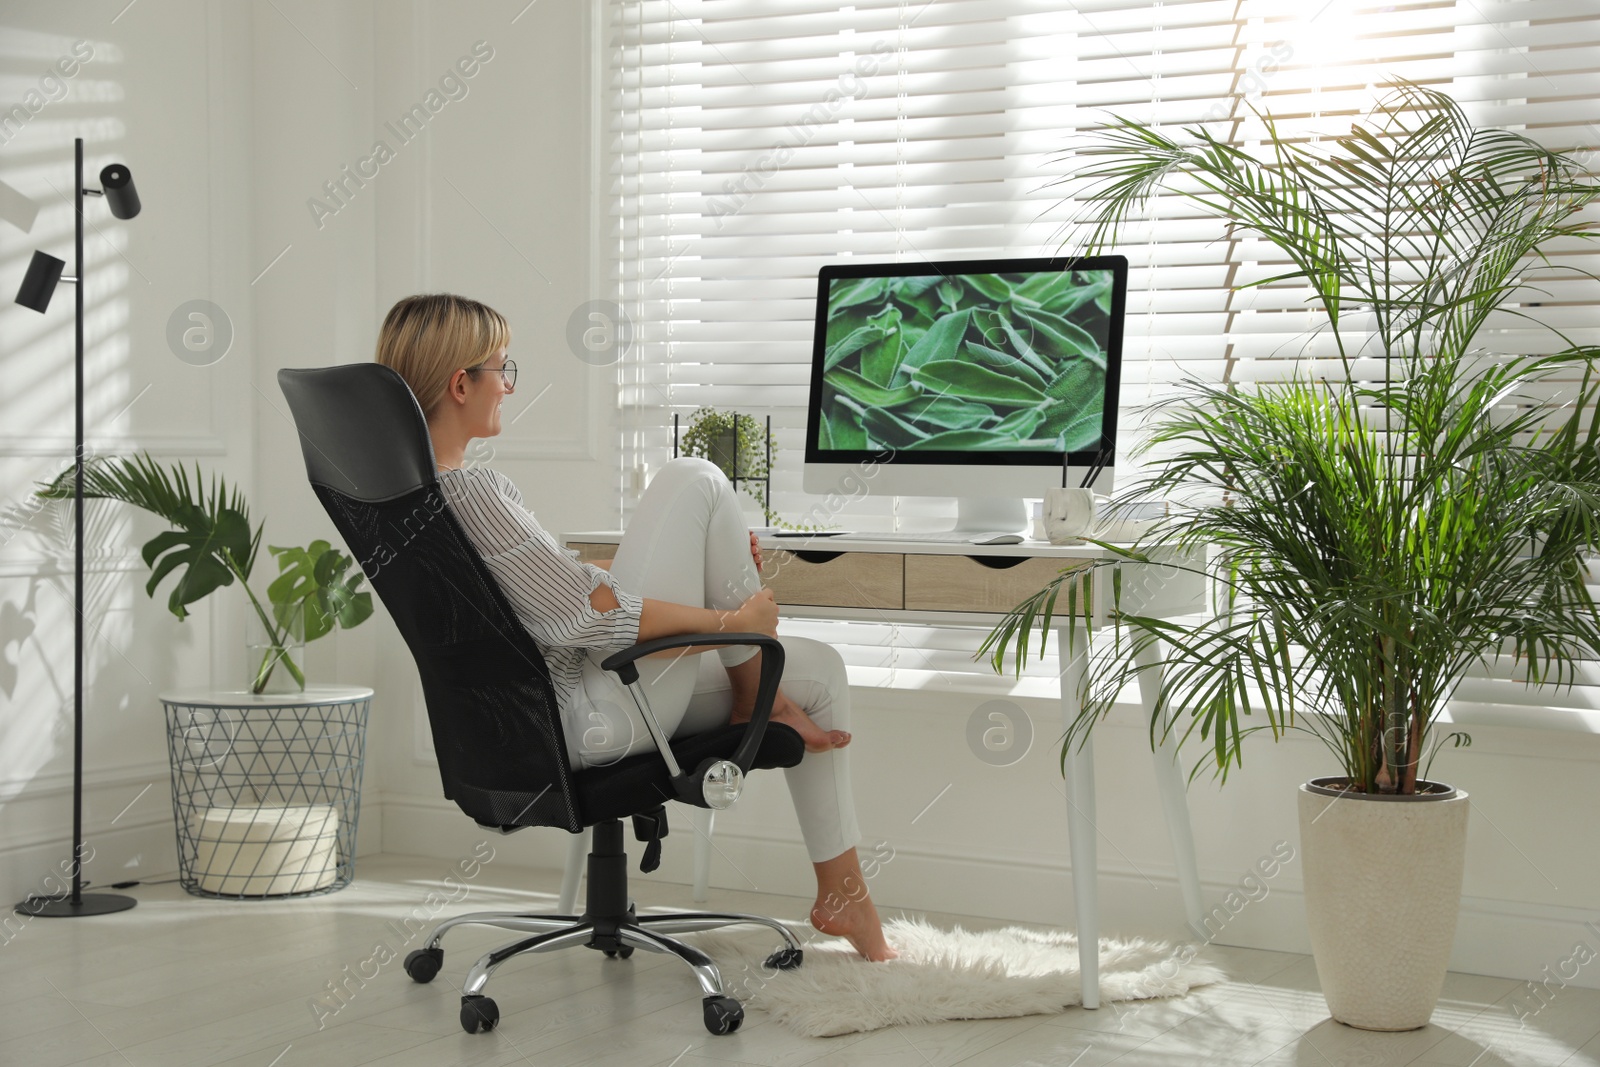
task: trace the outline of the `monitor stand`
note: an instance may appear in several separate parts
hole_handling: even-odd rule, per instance
[[[951,532],[964,533],[980,533],[1001,532],[1028,535],[1030,531],[1030,520],[1023,499],[1009,497],[957,497],[958,514]]]

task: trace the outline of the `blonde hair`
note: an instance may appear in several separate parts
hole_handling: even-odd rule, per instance
[[[444,396],[451,378],[457,369],[472,369],[485,364],[491,355],[510,343],[510,329],[503,315],[484,304],[455,294],[417,294],[399,300],[386,315],[377,343],[375,361],[398,372],[411,389],[426,417],[430,417]]]

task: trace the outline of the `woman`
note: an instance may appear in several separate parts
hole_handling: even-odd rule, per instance
[[[785,670],[771,718],[800,732],[807,753],[798,766],[785,771],[819,888],[810,921],[821,931],[847,938],[867,960],[893,959],[861,872],[847,758],[849,695],[843,660],[832,647],[809,639],[778,636],[775,595],[759,586],[760,551],[754,534],[744,526],[732,488],[718,467],[701,458],[674,458],[651,480],[614,559],[602,565],[578,563],[536,522],[515,486],[500,472],[463,466],[469,442],[501,433],[503,400],[514,391],[515,367],[507,359],[510,330],[501,314],[476,301],[443,293],[405,297],[391,309],[380,331],[376,360],[400,373],[425,413],[445,498],[547,661],[557,691],[571,765],[577,769],[603,765],[655,747],[625,685],[598,665],[610,652],[649,639],[685,633],[756,632],[778,637],[785,649]],[[677,738],[751,717],[759,675],[760,651],[749,646],[703,645],[655,653],[658,666],[641,663],[639,685],[663,730]],[[698,654],[716,649],[720,663]]]

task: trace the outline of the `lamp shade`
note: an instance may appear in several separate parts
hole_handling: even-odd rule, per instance
[[[41,251],[35,250],[23,281],[17,293],[15,302],[40,313],[45,312],[65,267],[64,261]]]
[[[120,219],[130,219],[138,215],[141,209],[141,203],[129,170],[124,164],[112,163],[102,169],[100,176],[103,195],[113,216]]]

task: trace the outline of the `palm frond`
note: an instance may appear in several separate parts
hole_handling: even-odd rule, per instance
[[[1155,425],[1142,447],[1162,459],[1127,495],[1166,497],[1174,510],[1145,540],[1202,556],[1216,611],[1199,625],[1117,614],[1110,641],[1096,641],[1082,711],[1066,742],[1080,741],[1142,669],[1127,653],[1159,642],[1165,683],[1150,729],[1206,743],[1207,761],[1221,777],[1241,764],[1243,741],[1253,733],[1304,730],[1322,739],[1362,789],[1412,791],[1439,712],[1471,667],[1516,658],[1532,684],[1571,685],[1584,658],[1600,656],[1600,615],[1587,589],[1588,562],[1600,549],[1600,353],[1551,328],[1554,354],[1490,355],[1478,340],[1490,323],[1545,324],[1529,302],[1533,267],[1595,282],[1594,273],[1546,258],[1552,245],[1600,237],[1589,208],[1600,198],[1600,186],[1573,156],[1547,149],[1518,132],[1476,128],[1448,94],[1404,82],[1346,135],[1318,145],[1292,141],[1264,114],[1265,150],[1254,154],[1194,127],[1174,136],[1130,120],[1114,119],[1091,148],[1081,174],[1083,252],[1105,250],[1156,195],[1179,197],[1271,243],[1289,263],[1258,284],[1305,283],[1344,362],[1344,379],[1253,385],[1186,380],[1147,409]],[[1054,607],[1059,580],[1006,619],[993,635],[997,671],[1012,637],[1021,656],[1029,628]],[[1373,345],[1382,351],[1382,380],[1359,380],[1350,361]]]
[[[152,574],[145,587],[151,595],[167,576],[182,567],[168,599],[169,609],[181,619],[188,615],[187,607],[219,587],[232,584],[236,577],[247,583],[252,571],[262,532],[259,526],[252,532],[245,498],[237,488],[230,491],[225,480],[214,475],[208,490],[202,488],[203,478],[196,463],[193,481],[180,463],[167,470],[144,453],[128,457],[92,457],[83,464],[83,497],[114,499],[153,513],[174,528],[147,541],[141,553]],[[70,468],[36,490],[36,496],[52,499],[73,499],[77,474]]]

